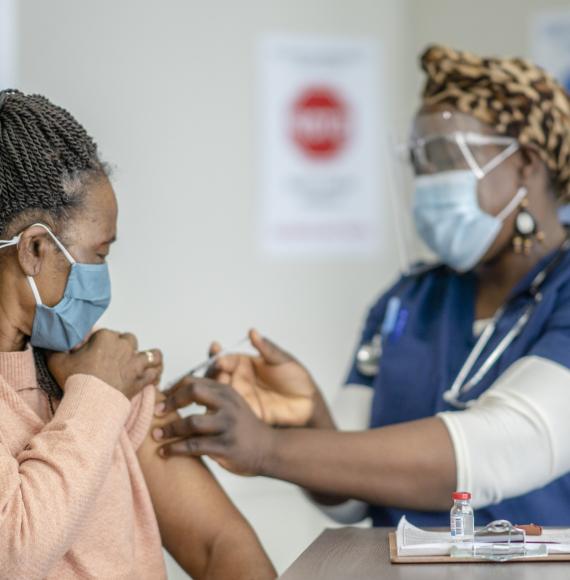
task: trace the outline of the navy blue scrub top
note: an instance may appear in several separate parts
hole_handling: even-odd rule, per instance
[[[401,278],[370,310],[359,345],[368,344],[383,324],[388,304],[400,301],[400,306],[391,326],[392,331],[383,338],[383,350],[378,374],[373,378],[361,374],[354,363],[345,383],[369,386],[374,390],[370,427],[375,428],[433,416],[440,411],[456,410],[443,400],[443,393],[450,387],[476,342],[473,332],[477,278],[473,272],[459,274],[441,265],[416,275]],[[566,252],[557,266],[540,288],[544,298],[536,307],[524,329],[484,378],[463,400],[477,398],[487,389],[519,358],[532,355],[547,358],[570,369],[570,252]],[[477,524],[483,525],[495,519],[506,519],[519,524],[534,522],[546,525],[570,525],[570,473],[540,489],[477,511],[475,515]],[[531,299],[528,291],[533,278],[553,259],[554,253],[543,259],[513,290],[509,303],[495,333],[468,378],[476,371],[518,319]],[[375,526],[395,526],[404,513],[415,524],[425,526],[449,526],[449,512],[423,512],[371,506],[369,514]]]

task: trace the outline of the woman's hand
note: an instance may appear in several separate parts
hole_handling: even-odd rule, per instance
[[[47,362],[49,370],[64,391],[67,379],[73,374],[85,374],[94,376],[121,392],[130,399],[146,386],[151,385],[158,385],[163,369],[163,359],[161,351],[157,349],[142,352],[138,352],[138,342],[134,335],[127,333],[119,333],[105,329],[94,332],[84,345],[70,353],[47,353]]]
[[[258,419],[243,398],[231,387],[206,378],[186,377],[165,393],[166,399],[157,405],[156,415],[160,417],[194,403],[208,407],[208,413],[191,415],[183,419],[178,419],[153,430],[153,438],[160,443],[166,442],[161,448],[161,456],[197,456],[208,455],[229,471],[242,475],[255,475],[263,473],[263,463],[271,452],[274,430]]]
[[[230,355],[220,357],[209,371],[208,376],[219,382],[230,384],[250,406],[256,415],[269,424],[283,426],[305,426],[313,416],[318,389],[308,370],[291,355],[269,340],[263,337],[253,329],[249,334],[251,342],[258,352],[260,356]],[[218,344],[213,344],[210,353],[215,354],[222,349]]]

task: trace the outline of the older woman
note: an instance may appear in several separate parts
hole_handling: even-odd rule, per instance
[[[276,575],[252,530],[230,502],[201,462],[162,461],[156,452],[156,446],[148,437],[155,401],[155,389],[162,367],[160,350],[138,352],[135,336],[102,330],[87,337],[110,301],[110,283],[106,260],[116,235],[117,207],[115,195],[93,141],[69,113],[39,96],[28,96],[16,91],[1,91],[0,96],[0,374],[0,578],[14,580],[82,578],[165,579],[162,543],[194,578],[270,578]]]
[[[375,525],[394,525],[404,512],[425,525],[447,525],[452,492],[457,488],[472,491],[479,523],[500,519],[570,525],[570,257],[568,237],[556,214],[559,202],[570,199],[570,103],[564,91],[548,74],[525,60],[484,58],[435,45],[421,57],[427,81],[410,140],[409,153],[415,175],[414,215],[418,233],[443,263],[405,275],[377,301],[369,313],[343,397],[343,410],[352,412],[352,432],[340,432],[311,376],[297,361],[255,333],[251,335],[260,357],[223,357],[217,364],[219,382],[231,382],[235,391],[210,380],[187,380],[171,392],[162,410],[171,410],[197,400],[214,411],[203,417],[174,422],[157,433],[164,443],[164,455],[210,455],[231,469],[288,480],[304,487],[340,521],[355,521],[369,514]],[[270,425],[295,425],[298,429],[274,429]],[[175,436],[186,440],[166,441]]]

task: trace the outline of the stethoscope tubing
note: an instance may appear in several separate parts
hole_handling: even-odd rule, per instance
[[[550,263],[536,275],[531,284],[529,291],[533,299],[532,303],[528,305],[514,325],[499,343],[471,378],[467,382],[467,377],[473,369],[495,332],[499,321],[504,314],[508,304],[499,308],[490,324],[486,327],[457,375],[450,388],[443,393],[443,399],[452,406],[462,410],[468,407],[475,401],[468,401],[464,402],[459,400],[461,396],[469,392],[480,383],[523,330],[537,306],[542,300],[540,289],[550,273],[557,267],[565,252],[570,249],[570,237],[567,237]],[[376,348],[378,361],[373,372],[369,370],[373,366],[368,360],[368,367],[360,369],[365,376],[374,376],[378,374],[382,349],[381,342]],[[368,345],[364,345],[360,350],[373,348],[374,340]],[[382,337],[380,333],[375,336]]]

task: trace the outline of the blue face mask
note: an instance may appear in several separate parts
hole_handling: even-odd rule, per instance
[[[520,188],[505,208],[496,217],[485,213],[479,206],[477,194],[477,178],[471,170],[457,170],[428,175],[418,176],[415,181],[414,217],[417,231],[424,242],[444,263],[459,272],[465,272],[473,268],[485,254],[499,234],[504,220],[517,206],[527,194],[526,188]]]
[[[62,300],[52,308],[43,304],[37,287],[33,277],[27,277],[36,301],[36,308],[30,341],[32,346],[62,352],[70,350],[83,341],[110,304],[111,296],[110,278],[107,264],[93,264],[77,263],[67,250],[55,236],[48,227],[42,224],[33,224],[46,230],[71,264],[71,268]],[[20,234],[11,240],[0,242],[0,248],[19,244]]]

